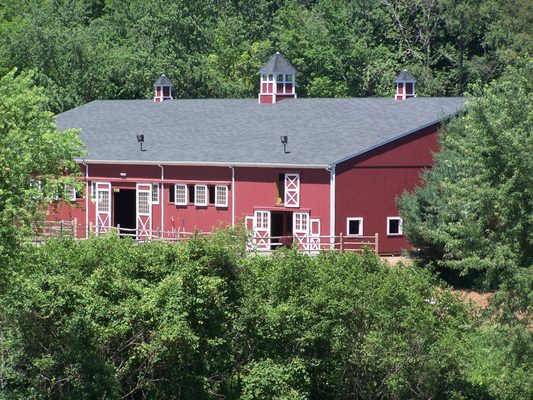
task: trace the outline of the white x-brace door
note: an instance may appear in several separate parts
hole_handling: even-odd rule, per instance
[[[107,182],[96,182],[95,189],[96,187],[96,234],[106,233],[110,229],[111,225],[111,183]]]
[[[152,184],[137,184],[136,189],[136,224],[137,240],[146,240],[150,238],[151,232],[152,206],[151,202],[152,196]]]
[[[293,231],[296,242],[300,248],[304,250],[308,250],[309,242],[309,231],[310,227],[309,218],[309,213],[305,212],[293,212]]]
[[[315,252],[321,251],[320,250],[320,234],[321,228],[320,219],[310,219],[310,225],[309,246],[309,250]]]
[[[291,207],[298,208],[300,205],[300,174],[285,174],[284,203],[285,207]]]
[[[266,251],[270,250],[271,246],[270,234],[271,230],[271,215],[270,211],[256,210],[254,213],[254,226],[253,234],[254,244],[257,249],[261,251]]]

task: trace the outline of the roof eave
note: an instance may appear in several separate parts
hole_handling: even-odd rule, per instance
[[[87,164],[99,164],[122,165],[152,165],[175,166],[195,166],[218,167],[232,167],[265,168],[287,168],[310,169],[323,169],[328,167],[328,164],[299,164],[277,163],[253,163],[231,162],[206,162],[184,161],[160,161],[152,160],[148,161],[132,160],[103,160],[81,159],[75,159],[76,162]]]

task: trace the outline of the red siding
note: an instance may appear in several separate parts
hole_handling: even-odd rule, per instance
[[[263,104],[271,104],[273,102],[272,97],[272,95],[260,95],[259,98],[260,103]]]
[[[433,125],[414,134],[342,163],[337,166],[336,175],[336,234],[346,233],[346,217],[363,217],[364,235],[372,235],[379,232],[380,241],[379,246],[381,253],[397,253],[410,247],[405,237],[387,237],[387,217],[399,216],[395,199],[405,190],[410,191],[420,182],[419,177],[421,171],[431,166],[432,162],[432,153],[438,150],[438,146],[436,132],[439,125]]]

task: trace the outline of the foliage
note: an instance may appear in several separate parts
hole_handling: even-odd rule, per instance
[[[338,97],[351,96],[390,96],[393,90],[392,81],[400,69],[410,68],[417,78],[417,92],[422,95],[461,95],[468,84],[476,81],[489,82],[500,75],[504,65],[514,62],[521,55],[533,52],[531,2],[527,0],[427,0],[414,2],[409,0],[366,1],[328,0],[319,1],[295,0],[217,1],[157,0],[99,1],[77,0],[16,0],[0,4],[0,73],[6,73],[13,68],[37,70],[38,83],[46,89],[54,112],[61,112],[95,99],[122,99],[151,97],[152,83],[162,72],[174,80],[176,97],[183,98],[227,97],[256,97],[258,89],[258,69],[277,50],[285,54],[298,70],[298,96]]]
[[[514,311],[529,313],[533,298],[533,161],[531,157],[533,146],[533,89],[531,78],[533,71],[533,59],[523,60],[521,68],[512,68],[497,82],[491,86],[475,87],[475,93],[468,103],[468,113],[450,123],[440,135],[441,151],[436,155],[434,168],[425,175],[424,187],[416,189],[412,195],[405,193],[399,204],[405,223],[405,232],[413,245],[419,249],[417,254],[423,263],[447,269],[459,270],[463,274],[477,274],[484,289],[501,288],[498,298],[509,310],[502,315],[511,316]]]
[[[48,205],[48,201],[58,193],[63,193],[65,182],[71,182],[66,175],[79,170],[72,157],[82,155],[82,145],[75,131],[69,130],[61,132],[57,131],[53,115],[48,110],[47,99],[42,89],[34,85],[32,72],[18,74],[13,70],[0,79],[0,265],[7,266],[7,257],[12,254],[20,238],[27,233],[34,221],[38,219]],[[0,270],[0,276],[6,271]],[[39,189],[39,180],[42,184]]]
[[[314,258],[292,251],[280,251],[271,257],[244,256],[245,240],[231,232],[220,232],[212,239],[195,239],[181,245],[156,243],[139,244],[112,236],[79,241],[64,239],[26,247],[11,289],[0,295],[0,322],[3,334],[0,345],[4,363],[0,368],[0,398],[19,399],[53,398],[62,399],[107,398],[243,398],[248,399],[439,398],[474,399],[487,398],[518,399],[527,387],[512,378],[513,373],[526,378],[528,371],[527,354],[521,356],[529,336],[518,326],[512,340],[507,331],[479,331],[477,317],[447,290],[436,287],[428,272],[403,266],[391,269],[372,254],[322,254]],[[481,357],[489,351],[499,355],[492,358]],[[514,391],[505,396],[501,384]],[[496,374],[498,369],[507,370],[505,377]]]

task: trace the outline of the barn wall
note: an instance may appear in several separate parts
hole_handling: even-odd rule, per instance
[[[432,164],[432,154],[438,150],[437,133],[438,123],[409,136],[339,164],[336,170],[336,234],[346,234],[346,218],[351,217],[363,217],[364,235],[380,234],[379,247],[381,253],[397,253],[404,249],[411,248],[405,237],[387,236],[387,217],[399,216],[395,200],[404,190],[412,191],[414,187],[420,183],[419,175],[426,168],[430,168]]]
[[[321,235],[329,235],[329,172],[324,169],[320,170],[279,169],[255,168],[236,168],[236,222],[241,224],[246,216],[252,216],[255,210],[263,210],[310,211],[310,218],[319,218],[321,222]],[[300,208],[287,208],[277,204],[277,191],[276,184],[279,174],[300,173]]]

